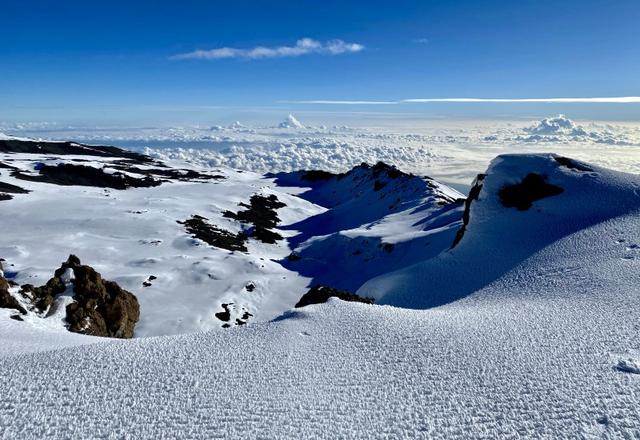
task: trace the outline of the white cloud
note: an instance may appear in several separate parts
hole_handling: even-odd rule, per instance
[[[301,101],[286,101],[283,103],[298,104],[315,104],[338,105],[376,105],[397,104],[397,101],[377,101],[355,100],[303,100]]]
[[[198,59],[211,60],[237,58],[250,59],[276,58],[287,57],[295,57],[310,54],[317,54],[334,55],[359,52],[364,50],[365,46],[357,43],[348,43],[338,39],[328,41],[323,43],[319,41],[309,38],[304,38],[296,41],[295,46],[288,46],[268,47],[260,46],[248,49],[225,47],[206,50],[196,50],[191,52],[174,55],[171,59],[181,60],[186,59]]]
[[[599,97],[577,98],[424,98],[406,99],[401,102],[410,103],[427,103],[448,102],[471,103],[480,103],[484,102],[489,103],[640,103],[640,97],[636,96],[628,97]]]
[[[283,103],[298,104],[316,104],[339,105],[367,105],[414,103],[616,103],[620,104],[633,103],[640,103],[640,96],[630,96],[628,97],[586,97],[564,98],[423,98],[405,99],[397,101],[354,100],[307,100],[285,101]]]

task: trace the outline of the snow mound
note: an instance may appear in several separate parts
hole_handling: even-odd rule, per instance
[[[278,128],[291,129],[302,129],[306,127],[291,114],[289,114],[285,120],[278,125]]]
[[[479,176],[465,205],[464,222],[452,247],[438,256],[405,269],[380,276],[364,284],[357,293],[362,296],[373,296],[381,303],[404,307],[427,308],[447,303],[466,296],[505,274],[534,253],[561,238],[603,221],[640,209],[640,177],[607,170],[548,153],[547,155],[502,155],[493,161],[485,174]]]

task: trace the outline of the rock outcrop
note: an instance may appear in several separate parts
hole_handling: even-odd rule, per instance
[[[121,288],[117,283],[103,279],[101,275],[90,266],[82,265],[78,257],[70,255],[67,261],[62,264],[60,268],[55,271],[54,276],[43,286],[37,287],[27,284],[21,286],[20,293],[25,299],[31,302],[33,311],[46,316],[59,295],[71,289],[73,301],[66,308],[66,319],[68,331],[95,336],[122,338],[132,338],[134,331],[135,325],[139,319],[140,311],[138,300],[132,293]],[[2,287],[2,279],[0,283],[0,304],[4,297]],[[13,307],[22,312],[27,313],[23,308]]]
[[[2,269],[2,265],[0,261],[0,308],[14,309],[24,315],[28,312],[22,307],[17,299],[10,294],[9,290],[10,286],[8,281],[4,278]]]
[[[326,303],[329,298],[335,297],[344,301],[355,302],[359,302],[369,304],[373,304],[375,300],[371,298],[362,297],[347,291],[343,291],[330,287],[318,285],[313,287],[304,295],[301,298],[295,306],[295,308],[300,308],[308,305]]]
[[[73,255],[54,273],[59,280],[70,269],[73,273],[73,281],[74,302],[68,305],[66,309],[66,317],[69,331],[97,336],[103,336],[119,338],[131,338],[140,315],[139,304],[136,297],[131,293],[119,287],[117,283],[103,279],[99,273],[89,266],[81,264],[79,259]]]

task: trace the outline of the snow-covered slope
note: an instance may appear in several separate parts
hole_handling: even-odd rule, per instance
[[[626,368],[638,360],[638,300],[640,281],[640,218],[635,212],[585,229],[555,242],[465,300],[429,310],[412,310],[333,301],[286,314],[274,322],[219,332],[115,342],[2,358],[0,421],[5,436],[25,438],[112,437],[253,438],[634,438],[640,435],[640,379]]]
[[[640,180],[638,176],[611,171],[554,155],[503,155],[494,160],[485,175],[480,176],[467,201],[465,219],[466,225],[461,229],[452,249],[414,265],[369,281],[358,290],[360,294],[377,298],[380,302],[404,307],[427,308],[447,303],[468,295],[503,275],[532,254],[558,239],[600,222],[640,209]]]
[[[318,180],[300,179],[301,173],[269,177],[223,168],[205,168],[174,161],[166,165],[129,152],[68,143],[25,142],[0,145],[0,193],[11,200],[3,200],[0,218],[9,234],[0,234],[0,258],[4,258],[8,280],[18,284],[44,285],[71,253],[137,297],[140,304],[140,318],[135,328],[135,337],[188,333],[268,320],[291,308],[311,286],[320,283],[354,291],[370,278],[413,263],[425,257],[424,249],[434,256],[448,246],[461,220],[460,194],[429,179],[408,175],[384,164],[359,166],[344,175]],[[255,196],[276,199],[278,207],[274,211],[277,227],[265,235],[278,234],[276,240],[238,239],[239,234],[250,234],[255,227],[238,215]],[[239,241],[231,247],[209,246],[197,232],[198,227],[215,227],[224,238]],[[45,311],[23,316],[23,328],[51,327]],[[24,302],[17,286],[12,296]],[[64,315],[55,325],[63,328]],[[61,309],[65,305],[55,303],[53,308]]]
[[[285,266],[302,274],[314,278],[312,282],[355,291],[368,279],[438,254],[449,247],[461,223],[463,195],[431,179],[410,175],[382,163],[371,166],[363,164],[344,174],[336,175],[319,172],[280,174],[276,180],[278,184],[311,186],[310,190],[298,196],[327,208],[328,210],[287,227],[300,232],[289,240],[295,252]]]

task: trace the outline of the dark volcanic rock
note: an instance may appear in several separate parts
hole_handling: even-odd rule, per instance
[[[310,170],[304,172],[301,177],[301,180],[312,182],[315,182],[327,180],[338,177],[340,175],[320,170]]]
[[[472,202],[478,200],[483,184],[486,174],[478,174],[474,181],[471,189],[468,196],[464,201],[463,224],[457,232],[453,242],[451,248],[454,248],[460,242],[463,237],[470,219],[470,208]]]
[[[533,202],[548,197],[557,195],[565,191],[561,187],[548,183],[546,177],[542,175],[534,173],[529,173],[519,184],[504,186],[498,193],[502,203],[506,207],[513,207],[519,210],[527,210],[532,206]]]
[[[9,184],[4,182],[0,182],[0,192],[18,194],[25,194],[30,192],[30,191],[15,185]]]
[[[224,309],[223,310],[222,312],[218,312],[215,314],[216,318],[217,318],[222,321],[227,322],[230,320],[230,305],[232,305],[232,303],[227,303],[229,304],[223,304],[220,306]]]
[[[0,193],[0,201],[4,201],[13,199],[13,196],[12,196],[8,194]]]
[[[47,165],[41,165],[39,169],[39,175],[31,175],[25,174],[19,171],[15,171],[11,174],[16,178],[29,181],[42,182],[67,186],[71,185],[90,186],[122,190],[132,187],[150,187],[159,186],[162,182],[151,177],[137,178],[118,172],[114,173],[108,173],[101,169],[89,166],[69,164],[59,164],[55,166]]]
[[[275,195],[263,196],[258,194],[251,196],[249,205],[242,203],[239,205],[248,209],[235,213],[228,211],[223,212],[223,216],[235,219],[242,222],[269,229],[275,227],[280,220],[277,215],[276,210],[286,206],[284,203],[280,202]]]
[[[243,223],[253,225],[253,229],[249,230],[247,235],[265,243],[272,244],[283,238],[278,232],[271,231],[280,221],[276,210],[287,205],[279,201],[275,195],[263,196],[258,194],[251,196],[249,204],[241,203],[240,206],[245,207],[245,210],[236,212],[228,211],[223,212],[223,216],[237,220]]]
[[[56,296],[64,292],[66,288],[63,282],[56,276],[47,281],[47,283],[43,286],[35,287],[29,283],[21,286],[20,294],[24,297],[30,299],[33,306],[39,313],[43,313],[47,312],[55,300]]]
[[[21,306],[17,299],[12,296],[9,291],[9,284],[5,278],[0,275],[0,308],[14,309],[18,311],[22,314],[27,314],[26,310]],[[0,264],[0,271],[2,267]]]
[[[55,273],[55,278],[60,278],[67,269],[71,269],[74,275],[73,288],[75,301],[66,307],[66,317],[69,331],[96,336],[103,336],[119,338],[132,338],[135,326],[139,318],[139,304],[136,297],[131,293],[119,287],[117,283],[105,280],[90,266],[82,265],[77,257],[71,255],[67,261]]]
[[[56,270],[54,276],[43,286],[37,287],[27,284],[22,286],[20,294],[31,301],[35,310],[41,313],[47,312],[53,304],[57,296],[66,291],[67,287],[63,279],[67,271],[71,271],[70,283],[72,283],[74,301],[66,307],[66,315],[67,327],[69,331],[88,335],[121,338],[132,338],[135,325],[139,318],[139,305],[136,297],[131,293],[119,287],[117,283],[102,279],[101,275],[90,266],[82,265],[79,259],[71,254],[68,259],[60,268]]]
[[[317,285],[313,287],[304,295],[301,298],[295,306],[297,308],[304,307],[311,304],[318,304],[327,302],[328,299],[332,297],[336,297],[344,301],[356,302],[360,302],[368,304],[373,304],[375,300],[372,298],[364,298],[347,291],[343,291],[330,287]]]
[[[194,170],[178,169],[172,168],[151,168],[145,169],[131,165],[127,163],[120,162],[120,163],[113,165],[113,168],[149,177],[157,177],[168,178],[173,180],[186,181],[221,180],[225,178],[224,176],[220,175],[204,174]]]
[[[210,245],[232,251],[238,251],[247,252],[245,244],[247,237],[242,231],[236,234],[219,228],[208,223],[206,218],[198,215],[193,215],[190,219],[183,221],[178,221],[179,224],[183,224],[188,232],[192,234],[194,238],[200,239]]]
[[[31,141],[10,139],[8,140],[0,140],[0,153],[20,153],[43,154],[66,155],[83,155],[105,157],[118,157],[125,158],[140,163],[146,163],[153,162],[153,159],[145,155],[110,146],[93,146],[69,142],[55,142],[39,141],[35,140]]]

